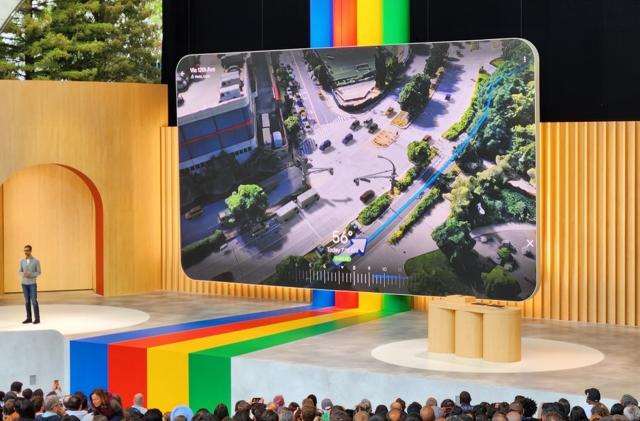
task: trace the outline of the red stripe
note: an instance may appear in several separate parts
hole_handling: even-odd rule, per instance
[[[251,125],[252,121],[253,120],[249,119],[244,122],[233,126],[232,126],[210,133],[196,137],[191,139],[185,140],[184,139],[182,143],[186,145],[198,142],[199,141],[211,138],[220,134],[240,129]]]

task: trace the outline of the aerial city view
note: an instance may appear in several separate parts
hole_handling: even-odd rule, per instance
[[[420,295],[464,294],[498,299],[525,300],[536,290],[536,62],[531,45],[521,39],[197,55],[184,57],[177,68],[182,262],[186,274],[194,279]]]

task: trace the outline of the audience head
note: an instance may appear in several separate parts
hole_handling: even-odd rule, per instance
[[[331,412],[329,418],[330,421],[352,421],[351,417],[348,414],[345,410],[336,406],[335,405]],[[303,416],[303,421],[307,421],[305,420],[304,419],[304,414]],[[304,407],[303,405],[303,409],[304,411]]]
[[[283,406],[278,409],[277,413],[279,421],[292,421],[293,415],[292,411],[290,410],[286,407]]]
[[[568,418],[568,416],[570,412],[571,406],[568,400],[564,398],[560,398],[558,401],[562,410],[563,410],[562,414],[564,419]]]
[[[18,381],[14,381],[10,386],[10,391],[12,392],[16,392],[14,393],[19,394],[22,392],[22,388],[23,384],[22,383]]]
[[[81,403],[79,398],[75,395],[70,395],[65,398],[64,403],[65,408],[72,411],[76,411],[80,410]]]
[[[513,411],[509,411],[506,415],[508,421],[522,421],[522,416],[519,412]]]
[[[620,403],[615,403],[615,404],[611,406],[610,413],[610,415],[623,415],[624,406]]]
[[[49,396],[45,399],[44,404],[44,411],[46,412],[57,413],[61,412],[61,403],[58,397],[56,396]]]
[[[236,413],[240,411],[249,411],[251,406],[248,402],[244,400],[239,400],[241,401],[237,401],[235,405],[235,411]]]
[[[277,408],[283,407],[285,405],[285,401],[283,395],[279,394],[275,396],[274,395],[273,401],[277,406]]]
[[[508,421],[508,420],[505,414],[501,412],[497,412],[493,415],[492,420],[493,421]]]
[[[31,397],[31,401],[33,405],[36,412],[36,414],[41,413],[44,411],[44,398],[41,396],[36,396],[38,395]]]
[[[152,408],[147,411],[143,416],[143,421],[163,421],[163,418],[164,420],[163,414],[160,410],[156,408]],[[93,421],[96,421],[95,416]]]
[[[403,411],[396,407],[392,407],[389,411],[387,415],[387,417],[388,421],[402,421],[403,419]]]
[[[180,405],[173,408],[171,412],[170,419],[172,421],[191,421],[193,414],[192,410],[188,406]]]
[[[136,393],[133,398],[133,405],[143,407],[144,405],[144,397],[142,393]]]
[[[316,407],[308,404],[303,404],[302,408],[301,409],[301,417],[302,421],[313,421],[316,415]],[[331,414],[332,416],[335,411],[331,410]]]
[[[16,406],[16,411],[17,411],[21,419],[35,419],[35,410],[30,400],[24,399]]]
[[[589,419],[588,418],[584,410],[581,406],[574,406],[571,410],[569,416],[569,421],[586,421]]]
[[[406,409],[407,414],[419,415],[422,407],[419,403],[415,401],[408,405],[407,410]]]
[[[40,388],[33,390],[33,396],[39,396],[44,398],[44,391]]]
[[[228,408],[225,403],[221,403],[216,406],[216,407],[213,412],[213,414],[218,420],[222,420],[227,417],[229,417],[229,412]]]
[[[4,402],[3,410],[2,412],[5,417],[14,414],[16,410],[16,401],[13,399],[9,399]]]
[[[420,413],[420,418],[424,421],[435,421],[435,415],[432,407],[430,406],[425,406],[421,408]]]
[[[469,392],[465,391],[462,391],[459,396],[459,400],[461,405],[470,405],[471,401],[471,397]]]
[[[371,414],[372,410],[372,405],[371,401],[365,398],[364,400],[363,398],[357,406],[360,410],[367,413],[367,414]]]
[[[599,402],[597,402],[592,406],[591,413],[591,418],[589,419],[597,419],[611,415],[607,407],[603,404]]]
[[[428,406],[432,407],[434,406],[438,406],[437,400],[433,397],[429,397],[427,400],[425,405]]]
[[[250,411],[248,408],[243,410],[238,411],[234,414],[233,419],[235,421],[251,421]]]
[[[600,402],[601,397],[600,392],[598,389],[594,388],[589,388],[584,391],[584,392],[586,396],[586,402],[590,404],[592,404]]]
[[[278,421],[278,417],[277,413],[273,410],[269,409],[266,409],[262,414],[259,419],[259,421]]]
[[[23,390],[22,393],[23,398],[27,399],[31,399],[33,397],[33,393],[32,389],[28,388],[27,388]]]
[[[90,395],[91,403],[92,408],[98,408],[102,407],[107,406],[108,402],[108,398],[106,392],[101,388],[97,388],[92,391]]]
[[[624,416],[630,421],[640,421],[640,408],[636,405],[632,404],[625,407],[623,411]]]
[[[369,417],[369,412],[366,412],[361,410],[361,411],[356,412],[354,416],[353,417],[353,421],[368,421],[370,416]]]
[[[383,417],[386,417],[386,415],[388,412],[388,408],[384,405],[381,404],[376,407],[374,413],[375,415],[379,415]]]
[[[620,402],[625,408],[628,406],[633,405],[638,406],[638,401],[632,395],[628,394],[624,394],[621,398]]]
[[[332,409],[333,405],[331,399],[326,398],[321,401],[321,409],[324,411],[329,411]]]
[[[440,406],[443,410],[443,417],[446,418],[448,417],[452,410],[455,405],[452,399],[446,399],[444,400],[443,400]]]
[[[316,407],[317,407],[317,401],[318,403],[317,397],[313,394],[311,394],[307,396],[307,399],[309,399],[313,402],[313,406]]]

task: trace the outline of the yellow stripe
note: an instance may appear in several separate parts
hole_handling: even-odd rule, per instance
[[[350,309],[344,311],[318,316],[313,316],[301,319],[252,328],[201,338],[151,348],[147,349],[147,382],[148,404],[152,407],[158,407],[167,410],[181,404],[189,404],[188,357],[190,353],[284,332],[317,324],[339,320],[367,312],[359,309]]]
[[[382,0],[357,0],[357,42],[358,46],[369,45],[378,45],[382,43]]]

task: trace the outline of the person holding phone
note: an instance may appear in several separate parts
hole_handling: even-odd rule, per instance
[[[40,319],[39,306],[37,300],[37,278],[41,273],[41,268],[39,260],[32,255],[32,249],[31,245],[25,245],[23,249],[25,256],[20,262],[19,273],[20,275],[22,288],[25,300],[26,314],[26,318],[23,322],[23,324],[31,323],[36,324],[40,324]],[[32,304],[35,318],[33,321],[31,309]]]

